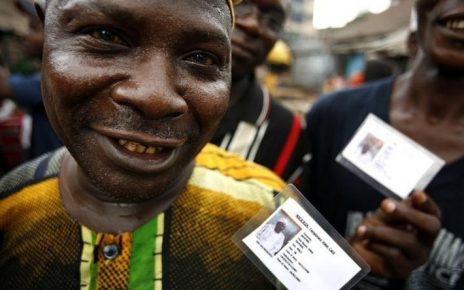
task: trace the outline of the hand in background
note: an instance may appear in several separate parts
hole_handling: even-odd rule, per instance
[[[377,210],[363,221],[350,241],[355,250],[363,257],[370,266],[373,274],[387,278],[398,279],[405,279],[415,269],[426,262],[433,247],[434,242],[441,228],[441,213],[439,208],[432,199],[423,192],[414,192],[410,197],[402,201],[398,201],[391,199],[385,199]]]

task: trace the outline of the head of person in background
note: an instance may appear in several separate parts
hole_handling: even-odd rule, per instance
[[[245,0],[235,7],[236,25],[232,35],[232,73],[233,83],[247,77],[254,72],[255,68],[265,62],[267,56],[279,38],[280,31],[282,30],[286,15],[286,6],[284,0]]]
[[[289,182],[297,184],[301,170],[301,165],[308,160],[306,153],[308,149],[303,132],[305,127],[301,120],[300,116],[283,105],[276,98],[272,98],[268,90],[259,81],[255,74],[256,67],[264,63],[268,54],[278,39],[284,23],[287,5],[283,0],[247,0],[235,6],[236,25],[232,35],[232,79],[231,96],[228,110],[213,138],[212,143],[226,150],[240,155],[246,159],[257,163],[269,168]]]

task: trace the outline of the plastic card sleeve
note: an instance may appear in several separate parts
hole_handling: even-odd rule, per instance
[[[444,161],[408,137],[386,123],[373,114],[369,114],[355,133],[353,137],[348,144],[336,158],[338,162],[374,188],[386,196],[398,199],[403,199],[409,196],[412,191],[417,190],[424,190],[430,182],[444,165]]]
[[[264,207],[233,236],[233,241],[266,277],[279,288],[284,287],[291,290],[314,289],[348,289],[355,285],[368,273],[370,269],[366,262],[356,253],[346,241],[294,186],[291,184],[275,197],[275,202],[278,207],[273,211]]]

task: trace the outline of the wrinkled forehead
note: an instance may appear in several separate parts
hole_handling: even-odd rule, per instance
[[[220,3],[220,1],[224,1],[226,2],[228,6],[228,11],[226,12],[230,13],[232,22],[232,24],[233,26],[235,22],[235,18],[233,6],[241,2],[243,0],[218,0]],[[46,11],[45,10],[47,3],[52,1],[54,0],[34,0],[35,4],[40,7],[42,11]],[[288,1],[286,0],[279,0],[282,1]],[[211,1],[209,0],[204,0],[207,1]],[[61,0],[57,0],[59,1]]]

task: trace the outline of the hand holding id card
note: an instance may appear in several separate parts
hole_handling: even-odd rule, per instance
[[[273,212],[263,209],[250,221],[234,235],[233,240],[247,256],[266,276],[272,282],[276,283],[281,282],[287,289],[294,290],[313,289],[317,290],[324,289],[330,290],[341,289],[347,289],[353,286],[369,272],[369,267],[362,259],[322,216],[302,195],[294,186],[290,185],[274,199],[281,205]]]
[[[373,114],[369,114],[348,144],[337,157],[337,161],[343,165],[386,196],[404,199],[414,190],[423,190],[443,166],[445,162],[435,155],[411,139],[387,124]]]

